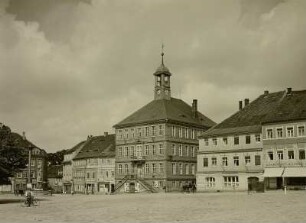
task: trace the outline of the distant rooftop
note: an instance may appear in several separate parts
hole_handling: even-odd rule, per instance
[[[93,136],[88,138],[82,145],[82,147],[78,154],[75,156],[74,160],[78,159],[89,158],[93,158],[97,157],[102,158],[114,158],[115,156],[115,137],[114,133],[109,135],[99,136]]]

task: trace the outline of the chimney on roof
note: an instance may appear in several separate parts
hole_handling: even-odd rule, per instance
[[[25,134],[24,130],[22,134],[23,140],[26,140],[26,134],[25,136],[26,132]]]
[[[243,106],[243,101],[239,101],[239,110],[242,110]]]
[[[197,114],[198,110],[198,106],[197,99],[193,99],[192,108],[192,113],[194,118],[197,118],[198,116],[198,112]]]
[[[108,132],[104,132],[104,135],[105,137],[108,136]]]
[[[268,95],[269,93],[268,89],[267,91],[266,89],[264,92],[264,95]]]
[[[247,106],[249,103],[249,99],[247,98],[243,101],[245,102],[245,106]]]
[[[287,88],[287,95],[292,93],[292,88]]]

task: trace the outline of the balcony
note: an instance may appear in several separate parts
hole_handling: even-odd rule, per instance
[[[131,161],[135,163],[144,163],[145,161],[145,157],[143,156],[130,156]]]

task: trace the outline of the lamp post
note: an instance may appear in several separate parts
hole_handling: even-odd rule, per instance
[[[26,189],[32,189],[31,171],[31,158],[32,152],[32,148],[29,144],[28,151],[28,173],[27,182]],[[25,131],[24,133],[23,131],[23,140],[26,141]]]

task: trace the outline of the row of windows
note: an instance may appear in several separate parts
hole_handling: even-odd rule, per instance
[[[145,155],[143,156],[154,155],[160,155],[164,154],[164,148],[163,144],[154,144],[150,145],[144,145],[144,150],[143,147],[139,145],[135,147],[135,146],[118,147],[118,156],[121,157],[131,157],[135,156],[139,157]],[[179,155],[178,156],[196,157],[196,151],[198,147],[179,144],[172,144],[171,147],[171,152],[173,156]]]
[[[148,164],[148,163],[144,166],[143,170],[145,174],[160,173],[164,173],[164,164],[162,163],[156,163]],[[118,164],[118,173],[121,174],[127,174],[132,173],[134,169],[128,164]]]
[[[284,158],[284,151],[282,150],[277,150],[276,152],[272,151],[268,151],[267,154],[270,161],[278,159],[279,160],[283,160]],[[296,154],[294,150],[288,150],[287,155],[287,159],[292,160],[297,159]],[[305,160],[305,150],[302,149],[298,151],[298,159],[301,160]]]
[[[77,178],[84,178],[85,177],[85,173],[82,171],[75,171],[73,174],[74,177]]]
[[[18,172],[16,175],[17,178],[27,178],[28,176],[28,172]],[[35,178],[36,176],[35,172],[33,171],[31,171],[31,178]],[[37,175],[40,179],[41,175],[41,172],[38,171],[37,174]]]
[[[149,126],[134,128],[119,129],[117,133],[117,139],[132,139],[140,137],[161,136],[163,136],[165,133],[164,125],[151,125],[153,126]],[[185,127],[175,126],[171,126],[171,136],[174,137],[190,139],[196,139],[198,135],[199,135],[203,132],[201,131],[196,129]]]
[[[212,138],[211,141],[212,145],[216,146],[221,143],[224,145],[228,145],[228,137],[223,137],[222,139],[220,138]],[[240,142],[241,137],[237,136],[235,136],[233,137],[234,145],[238,145],[243,143],[244,142]],[[246,135],[244,141],[245,144],[251,144],[251,137],[250,135]],[[255,140],[256,142],[260,142],[261,140],[261,138],[259,134],[256,134],[255,136]],[[205,138],[207,139],[204,139],[204,144],[205,146],[209,146],[210,142],[209,143],[209,139]]]
[[[153,144],[151,145],[144,145],[144,150],[143,147],[141,145],[135,146],[137,147],[133,146],[127,147],[129,146],[123,147],[119,147],[118,149],[118,153],[117,153],[119,157],[131,157],[135,156],[140,157],[144,155],[146,156],[151,155],[164,154],[164,148],[163,144]]]
[[[202,132],[200,130],[192,129],[187,127],[183,127],[173,126],[171,128],[171,136],[174,137],[190,139],[196,139]]]
[[[172,174],[175,175],[184,175],[182,174],[188,175],[192,174],[193,176],[195,173],[195,164],[191,164],[187,163],[189,164],[179,163],[172,163]]]
[[[236,166],[240,166],[240,157],[238,156],[233,156],[232,161],[233,165]],[[221,161],[221,165],[224,166],[228,166],[229,162],[229,161],[228,157],[222,157]],[[255,155],[254,160],[255,158],[255,164],[256,166],[261,165],[261,156],[259,155]],[[244,164],[247,165],[251,163],[251,157],[250,155],[246,155],[245,157],[244,155]],[[211,160],[211,166],[217,166],[219,161],[218,161],[217,157],[212,157]],[[203,167],[208,167],[209,165],[209,158],[205,157],[203,159]]]
[[[224,187],[238,187],[239,185],[239,177],[237,176],[225,176],[224,175],[223,180]],[[214,177],[206,177],[205,179],[205,183],[206,187],[212,188],[216,186],[216,181]]]
[[[180,145],[172,144],[172,155],[174,156],[178,155],[179,156],[195,157],[196,155],[196,151],[198,147],[192,146],[183,145],[179,144]]]
[[[150,126],[146,126],[144,127],[132,128],[120,129],[118,130],[117,139],[127,139],[131,138],[132,139],[145,136],[143,137],[155,136],[159,135],[160,136],[164,135],[164,126],[162,125],[154,125]]]
[[[287,126],[289,127],[284,128],[286,127],[267,128],[266,131],[266,138],[270,139],[275,138],[285,138],[283,137],[291,138],[295,136],[294,131],[294,127],[292,126]],[[297,129],[297,136],[300,137],[305,136],[305,126],[298,126]]]

